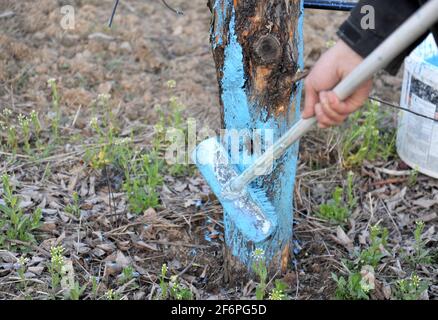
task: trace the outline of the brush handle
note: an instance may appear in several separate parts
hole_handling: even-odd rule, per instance
[[[374,75],[378,71],[385,67],[395,58],[428,30],[438,19],[438,0],[430,0],[415,13],[358,66],[345,78],[337,85],[334,91],[341,101],[346,99],[363,83]],[[301,138],[305,134],[311,130],[317,121],[315,117],[307,119],[301,119],[247,169],[242,174],[231,181],[230,186],[231,191],[238,192],[242,190],[257,177],[266,173],[271,166],[273,162],[283,155],[289,147]]]

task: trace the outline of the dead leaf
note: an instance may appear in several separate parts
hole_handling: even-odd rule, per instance
[[[134,246],[140,249],[145,249],[154,251],[158,251],[158,248],[156,244],[148,244],[143,241],[139,241],[134,243]]]
[[[433,212],[433,213],[426,215],[420,218],[420,220],[427,223],[428,222],[430,222],[437,219],[438,217],[437,213]]]
[[[178,181],[176,185],[173,188],[175,191],[180,192],[184,191],[187,187],[187,183],[182,183]]]
[[[392,296],[392,291],[390,285],[386,284],[384,284],[382,288],[383,296],[384,294],[385,299],[390,300]]]
[[[95,256],[100,258],[101,257],[105,255],[106,253],[105,251],[99,248],[96,248],[92,250],[92,254],[96,255]]]
[[[155,222],[158,218],[158,216],[156,210],[152,208],[150,208],[146,210],[143,215],[144,219],[144,221],[149,221],[150,223]]]
[[[83,243],[79,243],[75,242],[74,245],[74,247],[77,253],[81,254],[85,254],[89,252],[90,252],[91,249],[87,245]]]
[[[56,223],[45,223],[41,225],[39,229],[40,230],[44,232],[52,232],[56,230],[57,228],[57,227]]]
[[[367,265],[362,268],[361,273],[362,278],[361,283],[364,287],[366,287],[370,290],[374,290],[376,287],[376,281],[374,268],[371,266]]]
[[[416,200],[412,202],[415,206],[418,206],[422,208],[429,209],[435,205],[438,204],[438,199],[431,200],[426,198],[423,198]]]
[[[41,275],[44,269],[44,267],[42,266],[36,266],[34,267],[30,267],[29,266],[28,271],[36,275]]]
[[[117,254],[115,262],[121,266],[122,266],[122,268],[129,266],[131,263],[131,259],[125,256],[122,252],[123,251],[118,251]]]
[[[14,263],[18,260],[12,252],[0,250],[0,260],[1,260],[6,263]]]
[[[353,241],[349,238],[342,228],[343,227],[338,226],[336,232],[336,238],[337,242],[344,246],[348,251],[352,251],[354,247],[353,245]]]
[[[129,241],[118,241],[117,244],[118,249],[122,250],[123,251],[128,251],[131,247],[131,242]]]
[[[116,247],[113,243],[109,242],[107,243],[100,244],[96,246],[97,248],[101,249],[106,252],[111,252],[115,250],[116,248]]]

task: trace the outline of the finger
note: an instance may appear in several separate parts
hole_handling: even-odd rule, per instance
[[[309,80],[305,80],[305,105],[304,109],[302,113],[302,117],[305,119],[309,118],[315,115],[315,106],[319,101],[317,92],[314,89]]]
[[[324,112],[320,103],[319,103],[315,105],[315,112],[318,123],[318,126],[321,128],[326,128],[330,127],[334,124],[332,120],[327,117]]]
[[[345,103],[345,110],[349,113],[351,113],[357,110],[364,105],[372,88],[372,81],[369,81],[362,86],[351,96],[344,101]]]
[[[326,117],[330,119],[334,124],[340,124],[344,121],[345,117],[345,115],[334,111],[341,108],[341,104],[337,98],[335,99],[330,99],[328,94],[325,92],[320,93],[320,98],[322,110]],[[337,104],[333,104],[333,102],[335,103]]]

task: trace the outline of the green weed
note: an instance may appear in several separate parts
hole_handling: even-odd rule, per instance
[[[64,255],[64,249],[61,245],[56,247],[52,247],[50,251],[51,255],[51,262],[49,267],[49,271],[51,276],[51,286],[53,291],[57,290],[61,282],[62,277],[63,273],[63,268],[65,263],[63,253]]]
[[[52,103],[53,115],[51,123],[51,127],[53,138],[55,142],[59,140],[59,132],[61,119],[62,115],[60,105],[60,96],[58,91],[58,87],[55,79],[49,79],[48,81],[48,85],[51,90],[51,97]]]
[[[417,184],[419,172],[419,168],[417,166],[415,169],[410,172],[408,179],[408,185],[411,187],[415,186]]]
[[[179,284],[177,276],[172,276],[171,279],[169,288],[170,296],[172,299],[177,300],[193,300],[193,294],[190,289],[186,288],[185,288]]]
[[[421,279],[417,275],[413,274],[410,278],[397,281],[393,295],[395,300],[419,300],[424,293],[428,290],[429,284]]]
[[[27,269],[27,265],[29,261],[29,259],[23,256],[19,258],[17,262],[19,266],[17,272],[18,275],[20,279],[23,291],[24,290],[26,290],[28,281],[26,278],[26,274],[25,274]]]
[[[374,271],[384,257],[388,239],[388,230],[380,228],[379,226],[372,226],[370,234],[370,243],[369,247],[355,254],[357,258],[352,261],[343,261],[348,271],[348,275],[345,279],[343,276],[338,277],[336,274],[332,274],[332,278],[336,282],[337,286],[335,294],[336,299],[347,300],[368,300],[370,292],[374,289],[374,280],[375,278]]]
[[[138,288],[138,285],[133,281],[136,277],[136,273],[134,268],[132,266],[128,266],[128,267],[123,268],[122,273],[119,277],[118,282],[120,285],[124,285],[130,283],[130,286],[129,286],[131,289],[136,288]]]
[[[104,298],[106,300],[113,301],[117,300],[121,300],[121,298],[120,294],[112,289],[110,289],[105,293]]]
[[[276,280],[275,283],[275,287],[271,292],[269,296],[269,300],[287,300],[287,296],[285,292],[287,288],[287,285],[283,282],[280,280]]]
[[[22,150],[28,155],[34,157],[35,149],[38,151],[43,147],[41,140],[42,127],[37,113],[33,111],[27,116],[19,113],[18,118],[12,117],[12,112],[7,108],[2,111],[0,115],[0,127],[1,131],[6,132],[6,140],[4,144],[8,149],[4,151],[9,151],[13,153],[17,153]],[[0,135],[0,145],[2,145],[2,139]]]
[[[51,255],[51,260],[48,268],[51,276],[51,286],[53,294],[53,297],[55,300],[60,288],[63,293],[64,299],[71,300],[79,300],[83,293],[85,292],[87,285],[81,286],[78,281],[76,281],[72,263],[66,263],[64,256],[64,248],[61,246],[55,246],[57,247],[52,247],[50,251]]]
[[[72,203],[66,206],[65,208],[65,212],[69,213],[77,217],[79,217],[81,213],[79,196],[77,192],[73,192],[72,199]]]
[[[319,217],[332,223],[341,225],[346,223],[348,218],[357,205],[357,200],[354,193],[354,189],[353,185],[354,179],[354,174],[349,171],[348,175],[345,188],[339,187],[336,188],[332,195],[332,199],[325,204],[320,205],[317,213],[318,217]]]
[[[136,214],[140,214],[149,208],[155,208],[159,206],[160,202],[160,196],[157,188],[162,185],[162,177],[160,173],[160,169],[162,161],[156,157],[152,157],[148,155],[143,155],[138,164],[138,162],[133,165],[126,175],[126,180],[123,186],[123,188],[127,195],[130,211]]]
[[[168,269],[166,264],[163,264],[161,270],[160,279],[159,277],[160,282],[161,296],[161,300],[167,300],[168,296],[168,284],[166,280]]]
[[[346,167],[350,167],[361,166],[365,160],[373,161],[380,157],[385,160],[395,153],[395,146],[396,138],[395,131],[387,133],[381,132],[378,125],[380,112],[379,103],[368,101],[364,110],[353,114],[347,128],[343,128],[342,137],[343,137],[341,153],[343,157],[343,162]]]
[[[258,278],[258,284],[256,288],[256,299],[259,300],[264,300],[266,294],[267,282],[268,272],[265,259],[265,253],[263,249],[256,249],[253,254],[253,262],[252,266],[253,270],[257,276]]]
[[[415,241],[414,245],[413,252],[406,252],[404,255],[405,260],[415,268],[420,265],[428,265],[432,264],[432,260],[433,260],[431,252],[426,246],[426,242],[422,239],[423,231],[424,233],[425,223],[422,221],[416,221],[416,228],[414,232],[414,237]]]
[[[328,203],[320,205],[317,215],[321,218],[328,221],[332,223],[340,224],[344,224],[347,220],[349,215],[349,209],[345,205],[343,201],[343,195],[344,191],[342,187],[337,187],[333,193],[333,199],[328,202]]]
[[[341,300],[369,300],[369,292],[373,289],[360,272],[350,272],[347,278],[342,277],[338,277],[336,274],[332,274],[332,279],[336,282],[337,286],[335,293],[336,299]]]
[[[385,255],[385,249],[387,245],[388,241],[389,231],[385,228],[383,229],[378,226],[372,226],[370,234],[370,240],[371,242],[369,247],[359,253],[357,263],[361,266],[369,265],[376,268],[382,259]]]
[[[166,281],[168,269],[166,264],[162,264],[161,273],[159,278],[160,284],[160,289],[161,293],[159,298],[162,300],[166,300],[169,298],[175,300],[193,300],[193,293],[188,289],[179,284],[177,276],[170,276],[170,282]]]
[[[13,189],[10,183],[9,177],[3,174],[2,179],[3,193],[2,197],[5,204],[0,204],[0,223],[0,248],[4,247],[6,240],[17,240],[25,242],[35,242],[35,238],[32,232],[36,229],[40,227],[41,223],[42,212],[40,208],[36,209],[31,214],[26,214],[20,207],[20,202],[19,197],[14,195]]]

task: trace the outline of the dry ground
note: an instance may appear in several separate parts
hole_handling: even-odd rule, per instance
[[[153,299],[159,291],[158,278],[163,262],[168,265],[170,274],[179,275],[181,285],[191,289],[197,299],[227,299],[254,297],[254,284],[245,279],[237,286],[229,286],[223,279],[221,207],[210,197],[208,188],[198,174],[181,177],[166,175],[160,191],[160,206],[139,216],[131,214],[128,209],[126,196],[122,189],[120,173],[116,169],[94,170],[85,159],[87,150],[99,147],[89,121],[105,112],[95,109],[98,94],[111,94],[110,104],[122,138],[135,131],[135,145],[145,148],[151,144],[153,127],[159,118],[158,105],[165,114],[170,114],[169,97],[174,94],[185,107],[184,116],[194,118],[201,124],[215,128],[219,126],[218,93],[215,72],[208,40],[210,14],[204,0],[172,1],[172,5],[183,10],[185,16],[177,16],[158,1],[122,0],[112,31],[105,27],[113,1],[50,0],[32,1],[28,0],[14,1],[0,2],[0,112],[9,107],[15,116],[36,110],[40,115],[43,126],[50,124],[52,98],[46,82],[53,77],[57,81],[62,112],[60,145],[54,146],[48,155],[36,158],[21,152],[15,156],[3,146],[0,150],[0,172],[9,174],[26,211],[41,207],[43,224],[36,232],[36,242],[28,248],[26,270],[27,287],[23,287],[17,272],[17,259],[23,254],[17,249],[0,250],[0,299],[51,298],[49,263],[51,246],[64,245],[66,259],[72,262],[77,281],[88,286],[82,298],[101,298],[112,288],[122,297],[132,299]],[[343,165],[339,150],[342,139],[339,129],[328,134],[314,131],[303,140],[296,192],[296,254],[290,273],[283,277],[289,288],[288,295],[295,299],[330,299],[334,297],[335,285],[330,273],[347,274],[342,259],[353,259],[354,251],[368,247],[370,227],[378,223],[389,230],[389,240],[384,257],[376,270],[376,287],[371,296],[377,299],[389,299],[396,280],[409,277],[414,271],[429,282],[426,298],[438,298],[436,264],[409,266],[400,252],[414,250],[413,231],[418,220],[427,222],[423,237],[428,247],[433,248],[438,240],[436,232],[438,201],[438,181],[420,175],[416,176],[394,155],[385,161],[378,159],[355,168],[354,190],[358,204],[341,233],[338,227],[315,217],[318,206],[330,199],[335,186],[344,185],[348,170]],[[337,26],[344,20],[345,14],[308,10],[305,19],[306,64],[309,68],[334,39]],[[398,103],[401,78],[378,74],[375,95]],[[75,30],[65,31],[60,27],[60,5],[71,4],[77,9]],[[80,195],[80,218],[65,211],[75,191]],[[132,280],[120,283],[120,273],[130,265],[134,270]],[[394,130],[395,116],[391,112],[382,121],[387,131]],[[97,277],[99,285],[93,294],[91,277]],[[176,89],[170,90],[166,84],[170,80],[176,80]],[[46,144],[50,139],[50,131],[42,135]],[[2,131],[0,137],[4,143],[7,131]],[[11,16],[1,17],[4,12],[14,12]]]

